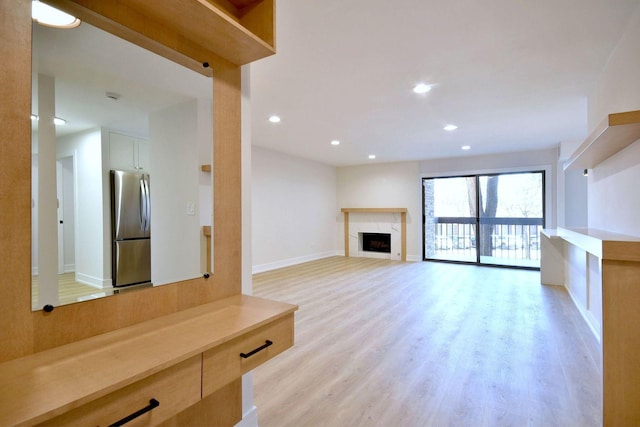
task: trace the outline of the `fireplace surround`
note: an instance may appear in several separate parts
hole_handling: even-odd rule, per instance
[[[386,256],[398,260],[406,262],[406,218],[407,208],[341,208],[344,215],[344,226],[345,256],[368,256],[381,257]],[[387,254],[367,252],[361,252],[361,246],[359,243],[359,234],[364,232],[379,233],[391,233],[391,253]],[[365,227],[361,224],[352,224],[350,229],[350,221],[354,218],[365,218],[364,222],[368,222],[369,226]],[[357,214],[352,217],[349,214]],[[358,251],[357,255],[354,252]]]

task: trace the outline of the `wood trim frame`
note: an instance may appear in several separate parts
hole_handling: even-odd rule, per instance
[[[401,213],[401,261],[406,262],[407,253],[406,244],[406,220],[407,208],[342,208],[341,211],[344,215],[344,237],[345,257],[349,257],[349,213]]]
[[[193,50],[207,53],[213,78],[214,161],[213,174],[214,225],[215,272],[209,279],[201,278],[121,294],[111,297],[58,307],[51,313],[31,312],[31,205],[30,201],[31,163],[31,0],[0,2],[0,51],[5,64],[0,70],[0,91],[3,101],[0,105],[0,121],[11,125],[0,127],[0,188],[1,234],[0,293],[3,297],[3,310],[0,316],[0,361],[5,361],[93,336],[236,294],[241,292],[241,99],[241,68],[203,48]],[[101,2],[102,7],[116,10],[113,16],[124,21],[108,29],[126,28],[126,1]],[[149,31],[172,31],[171,27],[145,20]],[[148,35],[137,34],[140,43],[158,44]],[[160,7],[163,0],[153,4]],[[200,57],[191,59],[199,63]]]

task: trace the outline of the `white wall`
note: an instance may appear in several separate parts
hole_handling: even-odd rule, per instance
[[[196,99],[149,114],[149,144],[151,168],[150,179],[150,188],[152,212],[151,217],[151,256],[152,282],[156,285],[164,284],[197,277],[201,274],[201,229],[198,204],[199,196],[199,176],[200,172],[199,141],[198,109],[200,105]],[[187,211],[190,205],[194,207],[193,215]]]
[[[336,203],[336,171],[334,167],[254,146],[252,150],[252,244],[253,272],[259,272],[312,260],[336,254],[336,219],[340,213]]]
[[[76,255],[75,261],[76,271],[76,280],[102,288],[111,286],[111,275],[109,270],[105,268],[105,255],[110,247],[110,242],[105,241],[103,232],[104,224],[110,220],[104,215],[105,211],[103,192],[103,182],[104,178],[103,167],[103,147],[100,129],[91,129],[61,138],[57,141],[57,158],[74,156],[75,162],[75,173],[76,231],[75,239]]]
[[[640,193],[637,188],[640,177],[640,141],[636,141],[634,144],[595,167],[588,176],[588,219],[589,227],[633,235],[640,235],[640,224],[637,213],[640,209]],[[640,56],[638,44],[640,37],[640,4],[632,16],[621,39],[606,65],[589,99],[589,128],[592,129],[609,114],[640,109]]]
[[[337,168],[337,205],[334,216],[338,225],[335,236],[340,250],[344,253],[344,219],[340,208],[371,208],[386,207],[407,208],[407,260],[414,261],[422,259],[422,252],[421,239],[422,231],[421,186],[418,162],[398,162],[344,167]]]
[[[564,172],[564,221],[560,226],[584,228],[588,226],[588,185],[587,187],[588,178],[583,175],[583,171],[577,170],[568,170]]]

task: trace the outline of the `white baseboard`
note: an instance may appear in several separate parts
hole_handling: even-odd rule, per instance
[[[253,266],[252,269],[252,274],[260,273],[286,267],[292,266],[306,262],[313,261],[334,256],[345,256],[344,250],[338,250],[336,251],[329,251],[322,253],[287,259]],[[418,262],[422,260],[419,255],[407,255],[407,262]]]
[[[258,427],[257,413],[257,409],[254,405],[250,410],[243,414],[243,419],[234,426],[236,427]]]
[[[579,302],[574,296],[571,290],[568,286],[564,285],[564,286],[572,300],[574,305],[577,309],[594,335],[598,342],[601,343],[600,332],[596,327],[597,323],[598,323],[592,314],[587,311]]]
[[[252,274],[264,272],[281,268],[299,264],[306,262],[313,261],[329,257],[341,255],[338,251],[329,251],[327,252],[314,254],[293,258],[257,265],[252,266]]]
[[[65,264],[63,268],[65,273],[75,272],[75,264]]]
[[[94,287],[98,289],[104,289],[112,287],[111,279],[102,279],[81,273],[76,273],[76,280],[81,283]]]

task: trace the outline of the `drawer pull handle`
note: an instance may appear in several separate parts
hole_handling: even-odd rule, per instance
[[[273,344],[273,342],[269,340],[266,340],[264,345],[261,346],[253,350],[248,353],[240,353],[241,358],[247,358],[259,352],[260,351],[265,349]]]
[[[131,414],[112,424],[108,427],[118,427],[123,425],[148,412],[159,406],[160,404],[158,400],[152,398],[149,402],[149,405]]]

